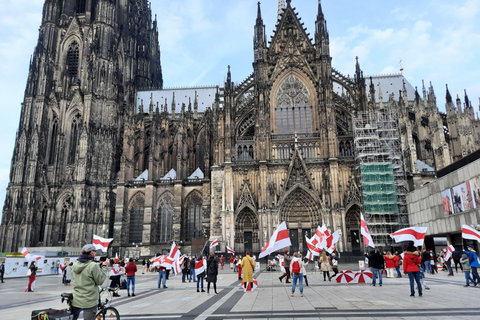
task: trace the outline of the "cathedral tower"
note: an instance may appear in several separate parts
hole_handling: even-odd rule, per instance
[[[77,246],[90,240],[93,233],[107,237],[113,233],[114,197],[112,186],[120,167],[124,119],[135,112],[134,98],[136,89],[142,87],[162,87],[162,79],[157,24],[156,20],[152,22],[150,6],[147,0],[45,0],[38,41],[31,61],[11,168],[10,180],[3,212],[0,246],[1,251],[14,251],[23,246]]]

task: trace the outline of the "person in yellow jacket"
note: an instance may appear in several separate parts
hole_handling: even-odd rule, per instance
[[[255,266],[255,262],[254,261],[250,256],[250,252],[248,250],[245,257],[242,260],[241,265],[243,273],[243,277],[244,287],[245,289],[247,287],[247,283],[250,282],[251,286],[252,289],[253,287],[253,271]]]

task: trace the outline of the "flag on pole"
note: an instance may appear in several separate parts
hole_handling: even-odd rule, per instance
[[[361,233],[363,236],[363,238],[365,246],[369,246],[373,248],[375,248],[375,246],[372,238],[369,232],[367,225],[365,221],[362,212],[361,214]]]
[[[310,239],[306,236],[305,235],[306,241],[306,243],[308,248],[309,254],[311,254],[314,256],[319,256],[319,255],[322,250],[322,249],[313,244],[316,239],[315,238],[314,240],[315,236]]]
[[[480,242],[480,232],[471,227],[467,225],[462,225],[462,238],[466,239],[475,240],[479,242]]]
[[[197,276],[202,273],[205,272],[205,266],[204,259],[203,259],[199,261],[195,261],[195,276]]]
[[[337,243],[339,239],[339,235],[338,231],[335,231],[333,234],[329,235],[326,239],[326,247],[325,247],[327,250],[333,247],[335,243]]]
[[[181,267],[178,262],[179,257],[180,259],[181,253],[177,246],[175,242],[173,242],[171,248],[169,255],[169,258],[173,260],[172,266],[174,270],[174,273],[177,274],[180,272],[181,272]]]
[[[284,256],[279,254],[275,257],[279,260],[279,265],[282,272],[285,272],[284,263]]]
[[[219,244],[218,239],[215,239],[210,245],[210,247],[209,245],[210,251],[211,249]]]
[[[231,253],[231,254],[235,255],[235,251],[229,247],[227,245],[227,253]]]
[[[446,251],[444,259],[448,261],[452,255],[453,251],[455,251],[455,249],[453,245],[449,245],[446,249],[448,251]]]
[[[423,245],[425,236],[427,231],[427,227],[409,227],[411,228],[406,228],[399,230],[395,232],[390,235],[395,241],[396,243],[406,241],[412,241],[414,242],[414,246],[421,246]]]
[[[275,231],[270,239],[263,248],[259,256],[261,258],[271,253],[283,248],[291,246],[291,243],[285,221],[283,221]]]
[[[37,261],[41,259],[41,256],[36,255],[29,253],[29,252],[26,247],[24,247],[21,252],[24,256],[29,262],[33,261]]]
[[[310,250],[308,250],[307,255],[306,254],[307,259],[312,260],[313,262],[315,254]]]
[[[151,266],[152,267],[154,267],[159,266],[167,268],[171,268],[173,263],[174,263],[174,260],[168,256],[164,255],[160,255],[159,257],[155,257],[151,259],[149,259],[153,262]]]
[[[113,240],[113,238],[103,238],[98,236],[94,234],[93,237],[93,243],[95,246],[97,250],[102,250],[102,252],[107,252],[108,248],[110,244]]]

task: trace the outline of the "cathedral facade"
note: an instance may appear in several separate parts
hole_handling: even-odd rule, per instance
[[[233,83],[230,69],[222,87],[163,89],[157,28],[146,0],[46,0],[39,40],[31,63],[2,220],[0,246],[1,251],[14,251],[23,246],[79,246],[90,241],[93,234],[114,238],[113,248],[128,256],[147,256],[169,249],[172,241],[176,241],[185,253],[198,253],[206,241],[218,238],[222,252],[227,245],[235,250],[259,252],[279,224],[286,220],[292,242],[292,249],[305,251],[305,236],[311,236],[318,225],[324,224],[332,231],[339,231],[338,251],[357,252],[361,251],[360,217],[364,204],[354,132],[354,119],[359,113],[384,109],[393,110],[398,125],[400,162],[410,191],[439,169],[480,148],[479,120],[466,93],[463,106],[459,97],[455,102],[446,88],[446,113],[439,112],[432,85],[420,95],[402,76],[365,78],[357,60],[353,79],[332,68],[327,24],[319,1],[314,38],[310,39],[290,1],[279,5],[279,18],[272,39],[268,44],[259,3],[254,30],[254,59],[252,74],[240,83]]]

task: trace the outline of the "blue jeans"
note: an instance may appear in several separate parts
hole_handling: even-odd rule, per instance
[[[190,270],[189,278],[189,282],[195,279],[195,270],[196,269],[192,268]]]
[[[465,269],[464,273],[466,281],[466,285],[468,286],[469,285],[469,281],[475,284],[475,282],[470,275],[470,271],[466,271]]]
[[[127,293],[131,292],[130,291],[130,282],[132,286],[132,293],[134,293],[135,289],[135,276],[127,276]]]
[[[408,272],[408,273],[410,284],[411,295],[415,295],[414,282],[416,282],[418,290],[420,297],[422,294],[422,286],[420,280],[420,272]]]
[[[166,285],[166,270],[161,270],[159,271],[158,284],[158,288],[160,288],[162,284],[165,289]]]
[[[205,289],[203,287],[204,276],[199,276],[197,279],[197,290],[199,290],[199,285],[201,281],[201,290]]]
[[[381,287],[382,283],[382,269],[377,268],[373,268],[372,271],[373,274],[372,285],[376,285],[376,276],[378,273],[379,280],[379,284]]]
[[[303,273],[301,273],[297,274],[293,273],[292,291],[292,295],[295,291],[295,289],[297,281],[298,279],[299,283],[300,293],[303,294]]]
[[[188,274],[186,272],[182,272],[182,282],[185,282],[186,278],[188,278]]]
[[[477,284],[480,283],[480,279],[477,269],[477,267],[475,267],[471,266],[471,272],[473,279]]]
[[[425,269],[425,273],[431,273],[431,261],[429,260],[425,261],[424,260]]]
[[[397,275],[401,277],[402,276],[400,271],[400,267],[398,266],[395,267],[397,274]]]

